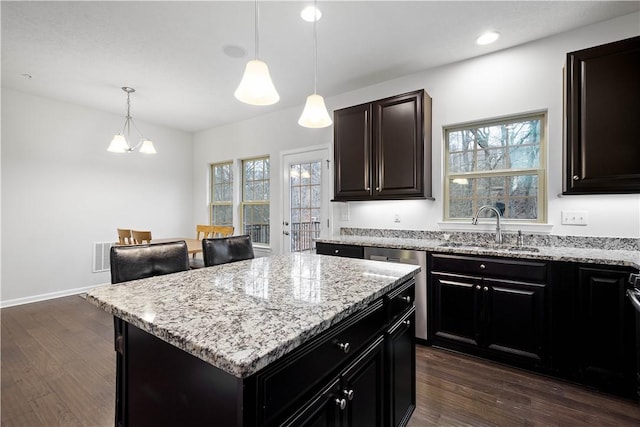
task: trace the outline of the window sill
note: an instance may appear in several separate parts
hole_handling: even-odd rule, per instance
[[[474,225],[470,222],[437,222],[440,231],[453,231],[480,232],[495,232],[496,226],[496,221],[491,219],[487,219],[485,220],[479,220],[478,224]],[[553,226],[552,224],[540,223],[528,223],[501,221],[501,228],[503,232],[511,232],[515,233],[520,230],[524,233],[537,234],[550,234]]]

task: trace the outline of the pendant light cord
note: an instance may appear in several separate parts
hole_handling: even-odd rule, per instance
[[[258,0],[255,0],[254,7],[254,32],[255,54],[255,58],[253,59],[259,59],[259,17]]]
[[[314,20],[313,24],[314,32],[314,94],[318,93],[317,92],[317,19],[317,0],[314,0]]]

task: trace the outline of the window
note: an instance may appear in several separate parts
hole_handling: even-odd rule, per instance
[[[539,114],[505,118],[495,120],[450,127],[445,129],[445,212],[444,216],[445,220],[471,219],[481,205],[490,205],[496,207],[505,219],[532,222],[544,222],[546,218],[544,135],[546,118],[544,112]]]
[[[214,225],[218,225],[233,226],[233,171],[232,162],[226,162],[228,163],[211,164],[211,189],[210,222]]]
[[[242,202],[241,206],[242,218],[242,228],[244,233],[250,235],[253,243],[270,244],[269,228],[270,218],[270,195],[269,191],[270,181],[269,157],[242,160]]]

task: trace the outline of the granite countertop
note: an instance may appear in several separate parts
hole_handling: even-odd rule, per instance
[[[90,290],[84,296],[89,302],[110,313],[238,378],[249,376],[343,319],[359,310],[416,274],[420,268],[416,266],[300,253],[260,258],[111,285],[104,285]]]
[[[319,242],[364,246],[419,250],[442,253],[487,255],[505,257],[529,259],[538,259],[556,261],[563,261],[625,266],[640,269],[640,250],[595,249],[580,247],[548,246],[525,245],[522,249],[508,244],[498,247],[490,242],[479,244],[475,242],[457,242],[434,239],[416,239],[400,237],[374,237],[358,235],[343,235],[335,237],[315,239]]]

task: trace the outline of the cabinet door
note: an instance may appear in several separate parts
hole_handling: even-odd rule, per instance
[[[344,372],[342,376],[342,398],[348,400],[344,412],[345,426],[358,426],[379,427],[383,425],[384,391],[383,387],[384,381],[383,373],[384,365],[384,342],[381,336],[363,352]]]
[[[335,159],[334,200],[361,200],[370,198],[372,194],[372,187],[371,182],[372,178],[371,127],[371,104],[365,104],[334,111],[334,155]]]
[[[481,317],[482,327],[482,345],[497,357],[505,357],[517,363],[523,362],[537,366],[541,366],[545,358],[545,291],[546,285],[483,279],[482,286],[482,296],[483,300]]]
[[[630,389],[633,377],[634,350],[634,328],[632,307],[625,296],[626,282],[629,276],[629,272],[610,269],[580,267],[578,271],[579,289],[580,321],[578,334],[581,334],[581,373],[585,381],[602,387],[621,390]]]
[[[342,426],[342,411],[341,407],[344,406],[341,395],[340,379],[336,378],[320,393],[304,405],[292,416],[278,425],[285,427],[337,427]]]
[[[375,164],[378,168],[374,174],[377,178],[373,194],[375,198],[398,198],[425,197],[425,148],[430,150],[430,145],[425,147],[424,117],[423,99],[426,95],[423,90],[411,93],[397,96],[375,102],[373,106],[374,110],[373,133],[374,138],[373,149]]]
[[[480,285],[480,280],[464,276],[435,273],[432,275],[433,297],[433,322],[434,326],[433,335],[434,343],[443,340],[448,343],[457,344],[467,348],[479,346],[480,331],[478,322],[480,305],[480,291],[475,288]]]
[[[386,373],[386,390],[388,394],[386,407],[390,409],[387,418],[389,426],[403,426],[407,424],[415,408],[416,400],[415,369],[416,371],[415,350],[415,308],[412,308],[393,325],[387,330],[386,343],[387,352]]]
[[[567,53],[566,102],[567,135],[566,144],[566,172],[564,194],[640,193],[640,146],[637,142],[637,123],[640,114],[640,36],[579,51]]]

